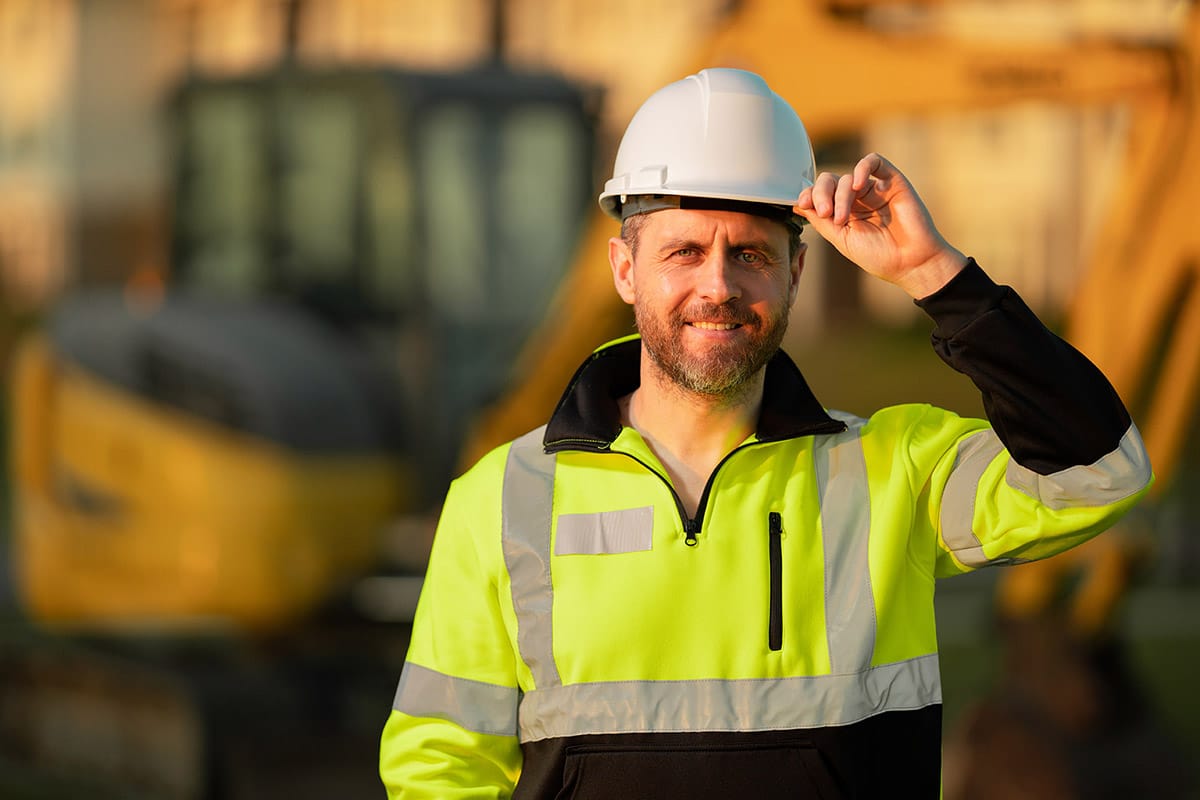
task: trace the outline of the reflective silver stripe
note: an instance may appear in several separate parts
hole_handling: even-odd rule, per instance
[[[887,711],[912,710],[942,702],[937,655],[929,655],[902,662],[880,666],[860,673],[771,679],[597,682],[540,689],[524,695],[519,713],[520,737],[523,742],[585,734],[655,732],[757,731],[794,729],[850,724]]]
[[[642,507],[587,514],[562,514],[558,515],[557,530],[554,547],[555,555],[606,554],[628,553],[651,550],[653,541],[654,506]]]
[[[515,736],[517,732],[517,707],[519,699],[518,689],[453,677],[406,661],[404,665],[392,709],[412,716],[448,720],[465,729],[484,734]]]
[[[1139,433],[1132,424],[1122,438],[1117,448],[1090,465],[1075,466],[1049,475],[1040,475],[1011,460],[1007,468],[1006,481],[1011,487],[1028,495],[1047,507],[1056,510],[1074,507],[1091,507],[1109,505],[1123,500],[1144,488],[1151,478],[1151,466]]]
[[[984,429],[960,441],[952,472],[944,489],[940,515],[943,542],[961,563],[969,567],[978,568],[992,563],[984,553],[981,543],[973,530],[973,520],[978,486],[985,470],[1004,449],[999,439],[991,429]],[[1009,563],[1011,559],[1001,559],[1001,563]]]
[[[871,663],[876,635],[876,621],[869,565],[870,497],[864,454],[859,433],[864,420],[846,415],[837,415],[850,426],[846,433],[814,439],[813,459],[819,497],[822,538],[824,548],[826,633],[832,673],[836,675],[859,672]]]
[[[550,571],[550,558],[555,462],[555,455],[544,453],[543,442],[544,426],[515,440],[509,450],[503,481],[502,504],[502,548],[511,585],[513,602],[517,620],[517,638],[520,655],[531,671],[536,688],[544,688],[561,684],[553,654],[552,610],[553,606],[553,589]]]

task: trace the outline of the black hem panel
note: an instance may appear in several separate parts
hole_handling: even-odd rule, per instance
[[[1044,476],[1077,465],[1089,465],[1114,450],[1132,422],[1119,396],[1099,369],[1072,346],[1046,328],[1012,288],[996,285],[971,259],[964,270],[937,293],[915,302],[938,324],[931,338],[936,352],[951,367],[969,377],[982,392],[985,411],[999,437],[1017,463]]]
[[[512,800],[597,800],[601,798],[641,798],[703,800],[711,798],[752,797],[762,800],[847,800],[900,796],[936,800],[940,793],[942,708],[939,704],[916,710],[887,712],[850,725],[803,730],[746,732],[645,733],[588,735],[523,743],[524,767]]]

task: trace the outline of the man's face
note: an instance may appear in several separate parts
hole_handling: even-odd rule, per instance
[[[641,227],[636,256],[622,239],[610,240],[610,256],[617,290],[625,301],[633,305],[644,347],[655,368],[676,385],[691,392],[714,397],[733,397],[743,392],[781,345],[803,261],[804,246],[789,259],[787,230],[782,223],[757,216],[727,211],[669,209],[648,214]]]

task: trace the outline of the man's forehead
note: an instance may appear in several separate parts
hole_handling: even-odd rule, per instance
[[[682,238],[710,239],[718,235],[734,240],[774,242],[786,248],[788,236],[787,227],[781,222],[758,215],[727,210],[689,209],[665,209],[646,214],[642,232],[643,236],[649,235],[657,239],[672,240]]]

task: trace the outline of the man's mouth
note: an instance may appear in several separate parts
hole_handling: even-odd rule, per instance
[[[692,321],[687,324],[703,330],[720,331],[732,330],[741,326],[739,323],[727,323],[698,321]]]

